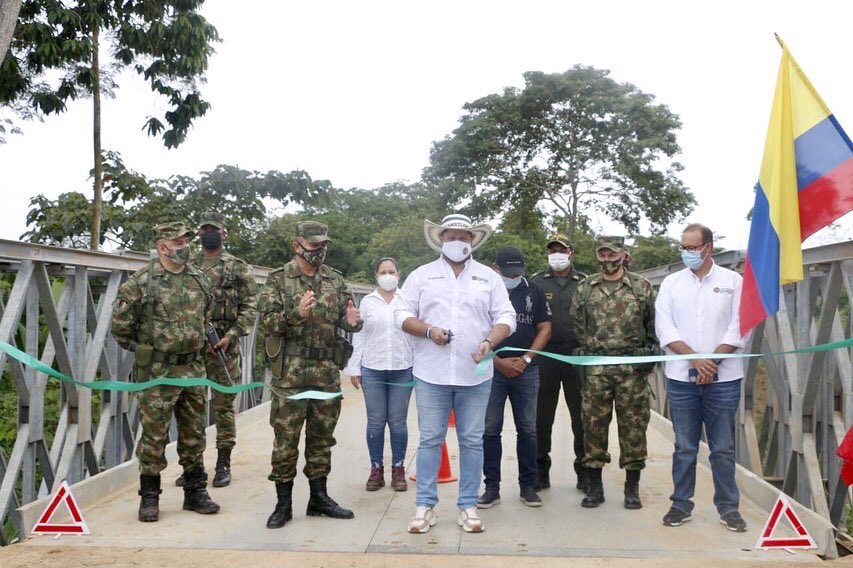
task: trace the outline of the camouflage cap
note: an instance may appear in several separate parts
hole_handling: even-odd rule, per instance
[[[602,249],[606,248],[618,253],[626,250],[625,243],[625,238],[621,236],[597,236],[595,243],[595,248],[596,252]]]
[[[556,233],[551,236],[547,242],[546,247],[554,243],[557,243],[562,245],[569,249],[573,249],[570,239],[563,233]]]
[[[296,235],[294,236],[303,238],[309,243],[314,244],[326,242],[330,242],[331,240],[328,236],[328,227],[324,224],[314,221],[303,221],[296,224]]]
[[[179,221],[165,223],[159,224],[154,227],[155,235],[155,241],[164,240],[170,240],[177,239],[184,236],[193,237],[194,233],[184,222]]]
[[[215,227],[219,229],[225,229],[225,216],[221,213],[212,211],[203,213],[200,219],[199,226],[209,225]]]

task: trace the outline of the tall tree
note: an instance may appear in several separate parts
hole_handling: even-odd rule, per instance
[[[430,166],[423,172],[427,183],[451,185],[461,202],[467,200],[482,212],[505,210],[516,203],[546,203],[567,220],[570,237],[577,230],[580,217],[596,211],[624,225],[631,232],[637,233],[641,219],[647,219],[655,231],[691,212],[695,199],[676,174],[683,168],[673,157],[681,151],[675,137],[681,121],[668,108],[630,83],[619,83],[609,77],[609,71],[579,65],[563,73],[526,72],[524,89],[509,88],[466,104],[458,127],[449,137],[433,144]]]
[[[0,0],[0,63],[4,59],[12,39],[18,16],[22,4],[22,0]]]
[[[198,12],[204,0],[25,0],[22,5],[10,50],[0,64],[0,104],[27,106],[39,116],[63,112],[69,100],[91,95],[93,102],[93,200],[90,231],[90,248],[97,249],[100,240],[103,192],[103,153],[100,140],[101,122],[101,95],[114,93],[113,76],[124,68],[130,68],[145,78],[153,91],[167,99],[169,108],[162,117],[168,124],[168,129],[160,117],[148,116],[143,127],[152,136],[162,135],[163,144],[172,149],[184,141],[194,120],[204,115],[211,105],[201,98],[198,85],[203,79],[218,33]],[[105,64],[100,57],[103,48],[113,53],[113,60]]]

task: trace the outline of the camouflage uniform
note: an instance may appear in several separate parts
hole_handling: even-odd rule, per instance
[[[113,306],[112,333],[119,345],[133,352],[140,346],[153,346],[150,368],[134,367],[137,380],[161,377],[205,377],[205,370],[202,354],[206,348],[205,331],[206,314],[211,298],[209,283],[203,273],[188,265],[178,274],[167,271],[157,259],[135,273],[121,287]],[[185,471],[203,468],[202,456],[205,449],[206,387],[186,387],[158,386],[141,391],[138,396],[142,433],[136,452],[141,475],[158,475],[167,465],[165,454],[171,417],[173,410],[178,424],[178,458]],[[157,226],[158,239],[173,239],[192,234],[183,223],[169,223]]]
[[[193,265],[204,273],[210,282],[213,299],[209,313],[210,319],[220,338],[228,336],[231,340],[227,356],[228,373],[235,384],[240,384],[242,377],[240,338],[249,334],[256,322],[258,289],[252,270],[248,263],[224,251],[219,256],[215,264],[208,263],[200,250],[193,260]],[[216,428],[216,449],[232,449],[236,442],[234,402],[237,394],[228,394],[213,390],[212,395]],[[222,385],[230,385],[219,356],[207,348],[204,352],[204,363],[208,378]],[[224,216],[219,213],[207,213],[202,218],[200,225],[211,225],[224,230]]]
[[[605,282],[601,273],[588,277],[580,283],[573,299],[571,312],[575,330],[582,353],[602,355],[635,355],[650,354],[657,341],[654,331],[654,312],[655,292],[650,283],[640,275],[625,271],[621,280],[612,287]],[[608,451],[608,433],[614,405],[616,410],[620,445],[620,467],[627,470],[640,470],[644,468],[647,454],[646,431],[650,416],[646,369],[634,365],[586,366],[583,392],[584,448],[583,467],[599,469],[611,461]],[[622,246],[621,240],[614,245],[609,239],[604,245]]]
[[[341,274],[322,264],[313,276],[304,275],[294,259],[270,274],[260,296],[259,309],[266,334],[267,352],[273,363],[272,397],[270,419],[275,435],[269,479],[278,483],[291,482],[296,476],[299,437],[304,422],[306,431],[304,475],[310,480],[327,477],[331,466],[331,448],[336,444],[333,434],[341,409],[341,397],[325,400],[289,400],[288,397],[306,390],[340,392],[340,369],[331,359],[338,328],[353,332],[361,330],[362,322],[353,327],[346,323],[346,308],[352,297]],[[325,225],[314,222],[302,222],[297,225],[297,236],[310,242],[321,235],[327,241]],[[301,317],[298,310],[300,299],[307,290],[313,290],[317,302],[307,320]]]

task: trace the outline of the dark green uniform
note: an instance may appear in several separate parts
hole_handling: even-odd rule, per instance
[[[574,466],[576,473],[581,474],[584,451],[584,439],[580,374],[577,367],[556,361],[546,357],[538,358],[540,378],[536,421],[538,448],[537,464],[540,476],[548,474],[551,464],[550,458],[552,430],[562,384],[563,395],[570,413],[573,436]],[[536,274],[531,278],[544,292],[552,313],[552,336],[544,350],[549,352],[570,355],[578,345],[570,313],[572,299],[579,283],[585,276],[571,267],[568,277],[556,277],[551,269]]]
[[[257,299],[258,289],[251,267],[243,260],[223,251],[219,256],[212,258],[204,257],[200,251],[193,261],[193,265],[203,271],[210,281],[213,298],[210,311],[210,319],[220,338],[228,336],[231,340],[227,356],[228,375],[235,384],[241,383],[242,373],[240,337],[247,335],[253,329],[257,313]],[[236,442],[236,431],[234,405],[236,394],[228,394],[213,390],[212,395],[216,428],[216,448],[221,449],[233,448]],[[204,362],[208,378],[227,386],[229,382],[219,356],[210,350],[205,350]]]
[[[259,309],[267,337],[267,351],[273,362],[272,398],[270,420],[275,433],[270,480],[277,482],[292,481],[296,474],[299,437],[304,422],[306,431],[304,475],[309,479],[326,477],[330,471],[331,449],[335,442],[333,434],[340,413],[341,397],[328,400],[290,400],[286,398],[306,390],[340,392],[340,369],[333,359],[338,328],[348,331],[360,331],[362,324],[353,327],[346,323],[347,303],[353,299],[341,274],[323,264],[313,276],[304,275],[294,259],[281,268],[271,273],[261,293]],[[317,303],[308,319],[301,318],[298,310],[300,299],[307,290],[313,290]]]
[[[625,271],[622,279],[615,282],[606,282],[601,274],[592,275],[581,282],[572,302],[572,319],[582,353],[601,355],[639,355],[650,354],[657,341],[654,331],[654,312],[655,292],[649,281],[637,274]],[[634,365],[586,366],[583,392],[583,404],[585,455],[583,461],[584,467],[600,469],[611,460],[608,451],[608,432],[614,406],[616,410],[620,445],[620,467],[627,470],[640,470],[644,468],[647,454],[646,431],[650,416],[647,376],[648,369]]]
[[[203,353],[206,348],[205,333],[206,314],[211,300],[209,283],[203,273],[189,265],[177,274],[165,270],[159,260],[154,260],[146,267],[132,275],[121,287],[114,304],[111,331],[118,344],[128,350],[137,352],[135,374],[138,381],[163,377],[205,377]],[[138,396],[142,433],[136,452],[141,475],[158,475],[167,465],[165,450],[168,440],[168,430],[173,410],[178,424],[178,440],[177,447],[180,463],[185,471],[203,467],[202,455],[205,449],[206,401],[206,387],[188,387],[158,386],[141,391]],[[165,238],[175,238],[167,230]]]

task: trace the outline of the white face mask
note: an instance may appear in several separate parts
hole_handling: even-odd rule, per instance
[[[377,279],[378,284],[383,290],[388,291],[392,291],[396,289],[399,281],[398,277],[392,274],[381,274]]]
[[[569,268],[571,264],[570,256],[566,253],[553,253],[548,255],[548,262],[550,267],[555,271],[560,272],[565,270]]]
[[[454,262],[462,262],[472,253],[471,244],[463,241],[458,240],[456,241],[448,241],[443,243],[442,248],[442,253],[450,260]]]

